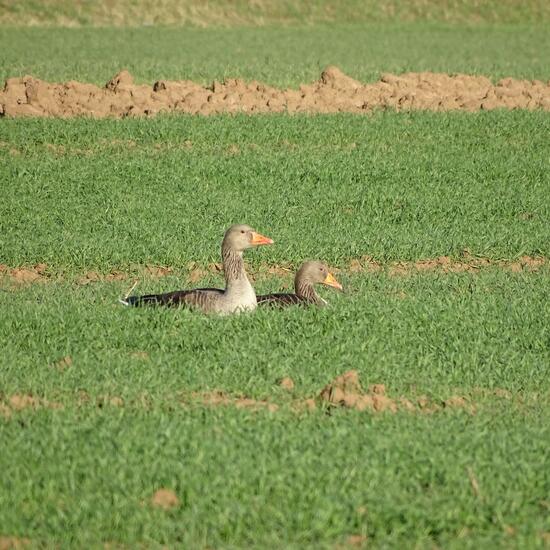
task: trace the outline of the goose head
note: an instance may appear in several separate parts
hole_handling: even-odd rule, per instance
[[[250,248],[263,245],[273,244],[273,240],[257,232],[250,226],[243,224],[237,224],[230,227],[226,232],[224,237],[222,246],[233,250],[237,252],[242,252],[247,249]]]
[[[299,282],[304,283],[308,283],[312,285],[317,284],[321,284],[335,288],[339,290],[343,290],[342,286],[330,272],[328,267],[323,263],[319,261],[308,261],[303,264],[298,271],[295,280],[297,286]]]

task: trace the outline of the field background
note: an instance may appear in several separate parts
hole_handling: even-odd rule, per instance
[[[164,116],[149,120],[0,120],[0,260],[4,273],[45,263],[36,282],[20,284],[7,275],[0,279],[0,546],[73,547],[335,548],[340,547],[544,547],[550,545],[550,140],[550,116],[544,112],[498,111],[486,113],[377,113],[367,116]],[[0,2],[0,79],[27,74],[53,81],[76,80],[103,83],[124,67],[140,82],[187,78],[203,82],[235,76],[291,87],[317,79],[325,65],[335,64],[360,81],[374,80],[382,73],[427,70],[543,79],[550,79],[550,8],[546,2],[342,2],[312,2],[307,10],[285,2],[135,3],[106,4],[57,2]],[[308,257],[329,261],[347,291],[342,295],[322,290],[331,307],[321,310],[262,311],[225,320],[182,311],[127,310],[115,302],[138,276],[142,292],[222,282],[210,265],[217,261],[224,228],[236,221],[250,223],[277,243],[246,255],[259,292],[288,288],[295,268]],[[336,376],[357,368],[364,386],[384,383],[389,397],[429,401],[435,408],[377,414],[338,409],[295,412],[295,403],[314,396]],[[277,410],[205,405],[201,396],[214,390],[279,406]],[[448,273],[441,266],[418,270],[414,263],[443,256],[455,262],[482,262],[480,269]],[[166,510],[152,505],[152,496],[160,487],[174,491],[180,503]],[[172,270],[165,277],[153,277],[147,266]],[[277,381],[290,376],[296,385],[289,393]],[[466,406],[443,406],[458,395]]]

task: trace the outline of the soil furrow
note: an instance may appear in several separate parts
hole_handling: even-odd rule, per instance
[[[461,258],[457,259],[448,256],[412,261],[400,261],[380,262],[369,256],[351,259],[343,268],[332,268],[335,272],[353,274],[365,272],[385,272],[392,276],[405,276],[409,274],[422,272],[457,273],[466,272],[475,273],[488,268],[504,269],[515,273],[536,272],[549,264],[549,259],[541,256],[522,256],[516,259],[503,259],[497,260],[474,256],[465,250]],[[69,278],[78,284],[85,285],[97,282],[123,281],[135,278],[157,278],[166,276],[183,274],[190,283],[197,283],[215,274],[221,274],[223,268],[219,262],[201,266],[193,262],[184,268],[175,268],[163,266],[139,266],[131,271],[114,270],[107,273],[89,271]],[[0,263],[0,280],[5,279],[14,284],[23,284],[63,280],[68,278],[56,272],[55,268],[50,268],[46,263],[40,263],[33,266],[10,267]],[[247,267],[249,275],[252,280],[264,279],[273,276],[291,279],[297,267],[291,264],[283,265],[273,265],[263,264],[255,268]]]

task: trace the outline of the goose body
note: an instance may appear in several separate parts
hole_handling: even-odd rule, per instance
[[[257,302],[260,307],[286,307],[296,305],[309,305],[324,306],[328,303],[315,292],[314,284],[322,284],[342,290],[342,287],[330,272],[328,268],[324,263],[317,261],[310,261],[302,264],[295,277],[295,293],[275,293],[257,296]]]
[[[250,227],[246,225],[234,225],[226,231],[222,244],[222,258],[226,285],[225,289],[203,288],[140,296],[130,296],[121,301],[126,305],[133,306],[156,305],[161,306],[186,307],[208,313],[226,314],[255,309],[257,304],[255,291],[249,281],[244,267],[243,252],[248,248],[262,245],[273,244],[272,240],[256,232]]]

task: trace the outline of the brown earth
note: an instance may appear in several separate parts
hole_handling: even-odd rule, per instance
[[[62,372],[71,367],[73,363],[71,356],[66,355],[62,358],[53,364],[52,366],[58,370]]]
[[[29,409],[36,410],[41,408],[56,409],[62,409],[63,405],[60,403],[51,401],[28,394],[12,394],[14,395],[4,397],[0,396],[0,415],[8,419],[15,412],[20,412]]]
[[[0,550],[15,550],[25,548],[32,544],[31,543],[30,539],[26,538],[11,536],[0,536]]]
[[[199,402],[207,406],[233,406],[242,409],[253,409],[251,410],[266,409],[273,413],[279,409],[278,405],[269,402],[265,400],[258,400],[242,396],[233,396],[220,390],[213,390],[215,391],[203,392],[193,392],[190,397],[190,401],[195,402]],[[184,396],[184,402],[188,401]]]
[[[424,414],[430,414],[452,410],[462,410],[472,415],[477,411],[476,397],[503,399],[509,402],[512,398],[519,405],[540,401],[541,395],[536,393],[514,395],[507,390],[499,388],[475,388],[467,390],[468,395],[459,395],[465,390],[456,388],[453,394],[445,399],[430,398],[424,395],[394,396],[387,395],[385,384],[371,384],[366,391],[362,388],[357,371],[351,370],[337,377],[312,396],[293,398],[290,392],[288,398],[276,403],[268,399],[255,399],[242,394],[233,394],[220,390],[182,392],[169,396],[163,405],[171,409],[176,405],[185,407],[199,404],[208,407],[232,407],[254,411],[264,410],[274,413],[288,406],[297,413],[319,409],[329,411],[336,408],[351,409],[373,413],[387,412],[392,413],[402,412]],[[30,410],[49,409],[59,410],[64,408],[63,404],[30,394],[0,395],[0,416],[9,419],[15,414]],[[152,403],[147,393],[131,400],[126,401],[117,395],[100,395],[92,398],[87,392],[81,390],[76,397],[75,406],[94,406],[101,409],[108,407],[151,409]],[[290,391],[290,378],[284,378],[276,382],[279,386]]]
[[[468,397],[457,395],[453,395],[444,400],[436,400],[423,396],[415,398],[402,396],[390,397],[386,394],[386,388],[384,384],[371,384],[365,392],[362,388],[357,371],[351,370],[337,377],[312,397],[295,399],[290,402],[291,407],[296,411],[310,411],[319,408],[345,408],[375,413],[384,412],[395,413],[399,411],[425,413],[430,414],[439,411],[453,409],[461,409],[472,414],[477,410]],[[256,410],[264,409],[273,412],[279,411],[280,406],[268,400],[258,400],[244,396],[232,395],[220,390],[203,392],[195,392],[181,396],[184,404],[195,402],[208,406],[233,406],[237,408]],[[278,385],[285,389],[294,389],[294,382],[289,377],[278,381]],[[491,390],[490,394],[498,397],[497,393]]]
[[[475,273],[485,268],[496,267],[516,273],[523,272],[534,272],[549,264],[548,258],[540,256],[525,256],[512,260],[507,259],[497,260],[471,255],[468,251],[464,251],[459,259],[444,256],[413,261],[393,261],[386,263],[380,262],[369,256],[351,259],[342,269],[333,269],[337,273],[346,271],[352,274],[366,272],[378,272],[385,271],[391,276],[405,276],[413,273],[424,272],[458,273],[463,272]],[[4,264],[0,264],[0,280],[5,279],[12,284],[16,285],[57,280],[48,273],[48,265],[41,263],[34,266],[11,268]],[[97,282],[103,282],[129,280],[136,277],[135,273],[114,270],[106,274],[90,271],[76,278],[78,284],[85,285]],[[249,277],[253,281],[270,277],[294,277],[294,269],[285,266],[261,265],[255,270],[248,268]],[[222,265],[214,262],[202,268],[193,262],[187,268],[187,282],[194,284],[212,275],[219,274],[223,271]],[[140,273],[146,278],[158,278],[177,273],[174,268],[162,266],[146,266],[139,268]]]
[[[153,506],[167,510],[178,506],[180,502],[176,494],[170,489],[163,489],[156,490],[151,499],[151,503]]]
[[[16,117],[25,116],[67,117],[84,116],[99,118],[107,117],[150,116],[163,112],[209,115],[219,113],[247,113],[251,114],[280,112],[333,113],[340,112],[367,113],[376,109],[449,111],[454,110],[474,111],[498,109],[535,109],[550,110],[550,82],[504,78],[494,84],[486,77],[460,74],[454,75],[426,72],[397,75],[383,74],[377,83],[364,84],[346,75],[335,66],[324,69],[318,82],[300,85],[298,89],[278,89],[256,81],[246,82],[240,79],[229,79],[206,86],[187,80],[179,81],[159,80],[152,85],[135,84],[132,76],[125,69],[113,77],[104,87],[73,81],[62,83],[51,83],[29,76],[8,79],[0,96],[0,116]]]
[[[386,411],[394,413],[399,411],[431,413],[444,409],[450,409],[454,408],[463,409],[471,413],[475,413],[475,407],[464,396],[453,396],[443,401],[431,400],[424,395],[414,399],[403,396],[393,398],[386,395],[385,385],[381,384],[370,385],[366,393],[362,388],[357,371],[351,370],[338,377],[324,387],[318,397],[319,402],[325,406],[355,409],[359,411],[382,412]]]
[[[279,386],[283,389],[289,391],[293,390],[295,385],[293,380],[289,377],[285,377],[280,380],[279,381]]]

